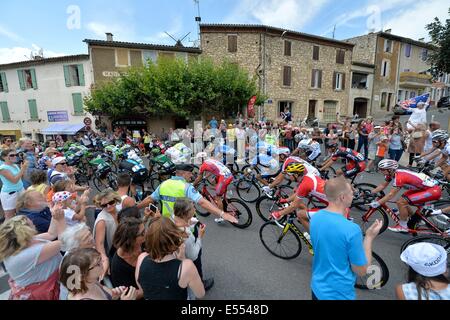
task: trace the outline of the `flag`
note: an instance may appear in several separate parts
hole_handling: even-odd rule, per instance
[[[255,116],[255,112],[254,108],[257,98],[257,96],[255,95],[249,100],[248,105],[247,113],[249,118],[253,118]]]
[[[427,93],[420,96],[417,96],[413,98],[399,102],[399,105],[404,109],[412,108],[416,108],[418,103],[420,102],[424,102],[425,103],[428,101],[430,93]],[[428,110],[428,105],[427,108]]]

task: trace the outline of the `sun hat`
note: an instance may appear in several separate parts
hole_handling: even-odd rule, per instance
[[[52,200],[55,203],[62,202],[66,200],[71,198],[72,194],[70,192],[66,191],[61,191],[63,192],[58,192],[53,195]]]
[[[66,158],[64,157],[57,157],[53,159],[52,162],[52,166],[54,167],[61,162],[66,161]]]
[[[436,244],[425,242],[421,242],[408,246],[403,252],[400,257],[402,261],[409,265],[413,270],[422,275],[428,277],[432,277],[440,275],[445,273],[447,269],[447,253],[445,249],[441,246]]]

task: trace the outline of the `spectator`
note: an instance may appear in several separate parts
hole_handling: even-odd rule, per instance
[[[95,202],[102,210],[95,220],[93,232],[97,251],[101,254],[103,266],[103,277],[109,274],[109,259],[113,257],[115,250],[113,243],[113,239],[118,223],[118,214],[117,205],[121,200],[118,194],[108,189],[103,191],[95,197]]]
[[[242,125],[238,125],[236,129],[237,147],[237,163],[240,164],[244,163],[245,159],[245,141],[246,133],[245,129],[243,129]]]
[[[58,149],[52,148],[47,148],[43,155],[38,161],[37,165],[37,169],[42,170],[48,170],[48,168],[52,167],[52,160],[57,156],[61,156],[63,155],[56,150]]]
[[[198,221],[194,216],[195,212],[195,207],[192,201],[186,198],[179,198],[174,205],[174,221],[177,227],[178,227],[188,235],[185,241],[185,254],[187,258],[192,260],[197,268],[199,275],[202,280],[205,290],[208,291],[214,284],[214,278],[203,279],[202,260],[201,262],[202,250],[202,240],[206,230],[206,226]],[[191,293],[189,297],[192,297]]]
[[[366,127],[366,123],[364,120],[360,120],[357,127],[358,135],[359,135],[358,142],[357,152],[361,152],[360,151],[364,146],[364,150],[365,160],[369,159],[368,158],[368,134],[369,134]]]
[[[412,112],[410,117],[408,121],[407,122],[407,129],[409,133],[412,133],[416,128],[419,124],[426,125],[427,121],[426,114],[425,102],[418,102],[416,108],[408,108],[407,110]]]
[[[427,153],[428,153],[433,149],[432,140],[432,133],[435,131],[440,129],[440,123],[435,121],[431,121],[429,125],[429,130],[426,131],[426,136],[427,136],[424,148],[424,152]]]
[[[35,153],[35,149],[34,149],[32,140],[28,138],[21,138],[19,141],[19,149],[17,150],[18,154],[24,153],[23,154],[23,160],[24,160],[28,161],[29,165],[28,166],[25,174],[22,179],[25,190],[26,189],[30,186],[31,186],[30,176],[32,171],[34,171],[37,165],[37,163]]]
[[[131,187],[132,179],[129,173],[125,172],[123,172],[119,174],[117,178],[118,190],[117,192],[121,199],[120,203],[118,203],[119,209],[119,211],[124,208],[127,208],[132,207],[136,205],[136,203],[135,199],[127,195],[130,193]]]
[[[62,257],[60,252],[61,248],[61,241],[55,240],[65,229],[64,215],[60,206],[56,205],[52,209],[52,221],[48,232],[38,235],[35,227],[27,217],[23,216],[18,216],[11,219],[0,226],[0,261],[3,261],[10,278],[9,283],[11,289],[10,300],[58,300],[59,296],[58,270]]]
[[[389,148],[389,155],[390,159],[395,160],[398,162],[401,158],[405,148],[404,147],[403,135],[401,130],[399,127],[396,127],[392,128],[390,133]]]
[[[142,219],[142,216],[139,210],[136,206],[132,206],[134,207],[128,207],[123,209],[119,211],[118,216],[118,223],[119,225],[122,221],[123,220],[127,218],[131,218]],[[146,207],[146,213],[147,211],[148,207],[147,209]]]
[[[1,147],[0,148],[2,150],[12,149],[13,151],[15,148],[15,143],[14,143],[12,138],[7,137],[3,139],[3,143]]]
[[[137,259],[142,254],[142,247],[145,237],[145,230],[144,225],[141,219],[133,218],[123,218],[118,226],[113,240],[113,244],[117,249],[111,261],[111,282],[114,287],[119,287],[121,286],[138,288],[136,281],[135,275]],[[143,292],[139,289],[137,292],[137,299],[143,299]]]
[[[414,129],[411,135],[411,138],[408,146],[409,158],[409,167],[413,166],[414,157],[419,155],[424,152],[425,142],[427,138],[426,125],[424,124],[411,124],[411,125]]]
[[[354,285],[356,280],[356,274],[361,276],[365,275],[372,259],[372,243],[383,224],[378,220],[367,230],[364,241],[359,226],[345,218],[346,212],[353,201],[353,191],[351,186],[344,177],[327,180],[325,187],[325,193],[329,203],[327,208],[320,211],[312,217],[310,227],[312,244],[314,251],[311,285],[313,300],[354,300],[356,296]]]
[[[0,177],[2,184],[0,196],[1,203],[6,220],[11,218],[15,215],[17,198],[24,190],[23,178],[27,171],[29,163],[26,159],[20,169],[16,163],[17,161],[17,154],[14,150],[6,149],[0,153],[0,157],[4,163],[0,165]]]
[[[31,186],[27,189],[30,190],[34,190],[39,192],[43,195],[46,196],[50,188],[48,184],[46,171],[40,170],[34,170],[31,175],[30,178],[31,182]]]
[[[143,140],[145,151],[148,155],[150,152],[151,135],[145,130],[144,131]]]
[[[389,138],[386,136],[381,136],[380,139],[380,141],[376,143],[377,147],[375,160],[374,163],[376,169],[374,170],[378,171],[378,165],[380,161],[384,159],[386,154],[389,147]]]
[[[60,282],[69,290],[68,300],[135,300],[137,292],[135,288],[131,287],[119,287],[112,289],[105,287],[100,284],[98,279],[102,274],[102,259],[100,254],[93,248],[83,248],[72,251],[65,257],[61,266]],[[73,277],[73,268],[75,265],[80,273],[79,282],[77,286],[72,285]]]
[[[401,260],[409,266],[407,279],[408,283],[402,284],[396,286],[396,295],[398,300],[450,300],[450,290],[447,266],[447,252],[442,246],[432,243],[424,242],[420,242],[407,247],[400,256]]]
[[[86,222],[86,207],[89,199],[88,194],[89,196],[89,190],[86,190],[80,199],[80,210],[76,213],[76,207],[72,203],[73,199],[72,197],[72,193],[65,191],[55,193],[52,199],[53,203],[60,203],[64,212],[66,223],[66,225],[71,226],[82,222]]]
[[[49,183],[52,185],[61,180],[68,180],[70,179],[67,173],[68,169],[67,164],[68,166],[67,161],[65,157],[57,157],[52,160],[52,165],[53,169],[49,171],[51,171],[49,179]]]
[[[338,138],[337,131],[332,123],[328,123],[326,128],[325,128],[323,134],[324,132],[325,137],[324,141],[326,153],[328,156],[329,152],[329,145],[333,145],[333,144],[337,143]]]
[[[219,128],[218,127],[218,123],[215,117],[213,116],[210,122],[209,123],[210,128],[215,129]]]
[[[146,252],[139,256],[136,268],[136,279],[139,286],[143,291],[145,300],[187,300],[188,296],[187,291],[189,287],[197,298],[202,298],[205,293],[202,281],[194,264],[191,259],[185,259],[184,250],[185,246],[183,242],[186,236],[170,219],[163,217],[159,217],[152,222],[146,233],[145,240]]]
[[[369,151],[368,157],[369,161],[366,172],[372,172],[372,166],[376,157],[377,149],[377,144],[380,140],[381,134],[380,132],[381,128],[380,126],[375,126],[373,131],[368,135],[369,142],[368,153]]]
[[[373,123],[373,119],[372,117],[368,117],[366,121],[366,122],[365,126],[368,134],[369,134],[373,131],[374,127]]]
[[[401,129],[402,131],[403,129],[403,128],[400,121],[400,117],[399,115],[395,115],[391,117],[392,121],[392,125],[393,127],[397,127]]]
[[[46,200],[43,195],[39,192],[35,190],[27,190],[17,198],[17,214],[25,216],[30,219],[33,223],[38,233],[38,234],[47,233],[50,226],[52,216]]]
[[[391,130],[394,126],[394,121],[392,120],[387,120],[389,121],[385,121],[385,125],[383,129],[384,136],[385,135],[389,135]]]

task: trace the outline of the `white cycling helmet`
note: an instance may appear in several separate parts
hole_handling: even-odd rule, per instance
[[[397,161],[389,159],[384,159],[379,162],[378,167],[380,169],[394,170],[398,169],[399,166]]]
[[[447,141],[449,138],[449,134],[444,130],[437,130],[432,133],[432,141]]]
[[[301,140],[298,146],[298,148],[307,149],[312,141],[312,139],[304,139],[302,140]]]

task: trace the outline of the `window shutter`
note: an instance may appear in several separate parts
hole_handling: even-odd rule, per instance
[[[291,42],[287,40],[285,40],[284,43],[285,44],[284,53],[285,56],[291,56]]]
[[[284,67],[283,78],[283,85],[286,86],[291,86],[291,68],[290,66],[286,66]]]
[[[0,102],[1,111],[2,113],[3,121],[9,121],[11,120],[10,116],[7,102]]]
[[[319,60],[319,46],[313,46],[313,60]]]
[[[0,75],[3,87],[4,92],[7,93],[8,91],[8,85],[6,77],[6,73],[2,72],[4,73],[0,73]]]
[[[341,85],[342,90],[345,90],[345,83],[346,75],[347,74],[343,73],[341,75],[342,87]]]
[[[24,75],[23,70],[17,70],[18,74],[19,82],[21,90],[26,90]]]
[[[33,100],[28,100],[30,116],[31,121],[32,120],[38,120],[38,113],[36,100],[32,99]]]
[[[82,94],[80,93],[73,93],[72,96],[73,99],[74,113],[78,115],[84,113],[84,109],[83,105]]]
[[[67,65],[66,65],[62,68],[64,68],[64,73],[65,83],[66,87],[70,87],[71,86],[71,82],[69,66]]]
[[[36,75],[35,69],[30,69],[32,80],[33,89],[37,90],[38,89]]]
[[[322,88],[322,70],[318,70],[318,78],[319,76],[318,83],[318,88]]]
[[[316,70],[314,69],[312,70],[311,83],[311,88],[314,88],[315,86],[315,82]]]
[[[79,80],[80,86],[85,86],[85,80],[84,69],[83,64],[78,64],[80,65],[77,65],[79,77]]]
[[[336,88],[336,78],[337,74],[335,71],[333,74],[333,90],[337,89]]]

